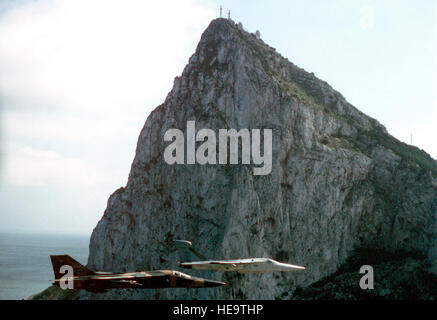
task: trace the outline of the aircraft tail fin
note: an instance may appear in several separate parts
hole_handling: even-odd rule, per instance
[[[71,266],[73,269],[74,276],[84,276],[91,275],[95,274],[95,273],[84,266],[80,263],[75,260],[68,255],[52,255],[50,256],[52,264],[55,277],[55,279],[60,279],[64,274],[60,272],[62,266],[65,265]]]
[[[175,245],[180,249],[188,249],[191,254],[195,256],[195,259],[205,260],[209,260],[206,257],[193,248],[192,243],[191,241],[183,240],[174,240]]]
[[[208,260],[205,256],[201,254],[196,250],[194,248],[190,247],[189,250],[196,256],[201,260]]]

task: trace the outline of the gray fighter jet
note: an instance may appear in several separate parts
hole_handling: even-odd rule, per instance
[[[198,261],[182,262],[178,264],[184,268],[196,270],[211,271],[220,271],[224,272],[229,271],[234,271],[240,273],[281,272],[305,270],[305,267],[296,265],[279,262],[269,258],[244,258],[246,259],[224,260],[210,260]],[[174,240],[178,247],[185,247],[197,255],[197,251],[191,248],[193,244],[189,241],[183,240]],[[202,255],[200,259],[205,259]]]

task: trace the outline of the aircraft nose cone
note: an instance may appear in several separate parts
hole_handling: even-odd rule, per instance
[[[227,283],[218,281],[210,280],[204,280],[203,287],[215,287],[222,286],[227,285],[225,284]]]
[[[174,278],[178,280],[176,286],[179,287],[188,287],[199,288],[214,287],[226,285],[226,283],[218,281],[206,279],[185,274],[178,272],[177,272]]]

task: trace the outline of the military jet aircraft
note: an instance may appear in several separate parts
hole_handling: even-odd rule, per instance
[[[213,271],[235,271],[239,273],[245,273],[276,272],[278,271],[283,272],[290,271],[305,270],[306,267],[289,264],[279,262],[269,258],[245,258],[247,259],[223,260],[195,261],[191,262],[183,262],[179,264],[181,267],[194,270]]]
[[[178,264],[184,268],[196,270],[211,271],[232,271],[240,273],[281,272],[305,270],[305,267],[291,264],[282,263],[269,258],[245,258],[247,259],[223,260],[212,260],[198,261],[182,262]],[[175,240],[175,244],[177,242],[178,247],[185,246],[191,251],[197,253],[191,248],[192,244],[190,241],[182,240]],[[202,255],[201,259],[204,259]]]
[[[225,282],[214,281],[192,276],[178,271],[168,270],[144,271],[140,272],[122,273],[96,272],[90,270],[69,256],[67,255],[50,255],[55,277],[53,284],[60,287],[62,281],[64,283],[72,280],[74,289],[82,289],[95,293],[104,292],[110,289],[119,288],[136,288],[140,289],[159,288],[201,288],[221,286],[225,285]],[[63,274],[60,269],[64,266],[71,266],[74,275]]]

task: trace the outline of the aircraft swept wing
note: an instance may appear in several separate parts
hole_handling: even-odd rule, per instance
[[[249,258],[245,259],[225,260],[213,260],[201,261],[183,262],[178,265],[184,268],[196,270],[213,271],[235,271],[240,273],[263,272],[272,272],[279,271],[283,272],[290,271],[305,270],[306,267],[289,264],[279,262],[269,258]]]
[[[63,284],[72,283],[74,289],[83,289],[92,292],[103,292],[109,289],[120,288],[154,289],[161,288],[201,288],[221,286],[226,284],[223,282],[215,281],[192,276],[178,271],[170,270],[162,270],[122,273],[95,272],[90,270],[69,256],[67,255],[50,255],[51,259],[55,278],[53,285],[60,286]],[[73,272],[70,275],[64,266],[70,266]]]

